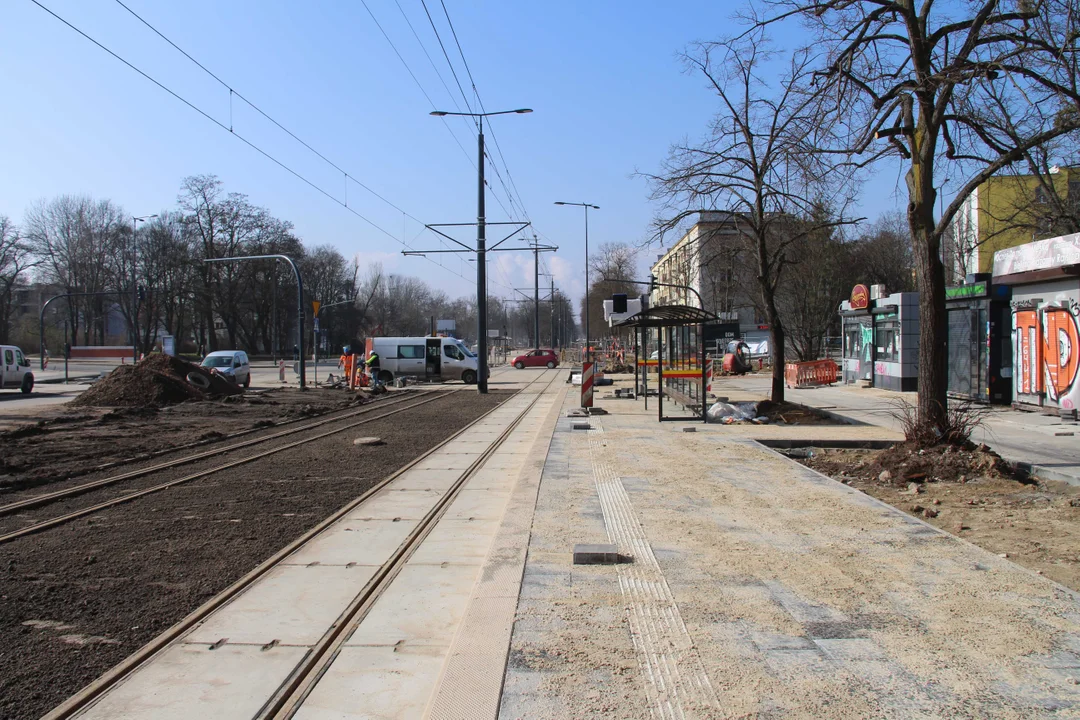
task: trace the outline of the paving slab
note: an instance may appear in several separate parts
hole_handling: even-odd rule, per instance
[[[211,649],[207,646],[178,644],[169,648],[149,665],[104,696],[78,717],[98,720],[191,720],[231,720],[255,717],[266,700],[286,678],[308,650],[300,647],[277,646],[264,651],[260,646],[240,645]]]
[[[572,431],[567,420],[557,423],[539,491],[503,689],[500,717],[814,717],[974,717],[1019,718],[1080,716],[1080,602],[1074,592],[791,461],[738,433],[681,433],[677,423],[657,425],[654,410],[645,415],[640,400],[604,404],[612,415],[592,419],[594,430]],[[574,544],[607,542],[633,550],[635,563],[610,566],[573,566]]]

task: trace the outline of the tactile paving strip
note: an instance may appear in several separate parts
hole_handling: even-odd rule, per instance
[[[696,717],[703,713],[719,712],[719,702],[664,576],[622,483],[611,466],[600,459],[600,441],[603,429],[598,420],[590,434],[590,452],[596,485],[610,541],[618,546],[620,553],[633,555],[633,563],[618,565],[620,588],[626,603],[628,621],[654,716],[662,719]]]

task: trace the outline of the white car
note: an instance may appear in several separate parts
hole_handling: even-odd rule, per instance
[[[34,378],[30,363],[19,347],[7,345],[0,345],[0,388],[11,389],[20,389],[24,394],[28,394],[33,390]]]
[[[250,387],[250,366],[248,357],[244,351],[216,351],[207,355],[202,362],[202,366],[220,374],[236,384]]]

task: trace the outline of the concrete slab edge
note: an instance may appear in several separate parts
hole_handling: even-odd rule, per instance
[[[540,484],[554,434],[569,389],[564,386],[556,390],[554,400],[515,483],[504,519],[496,533],[464,617],[453,640],[425,714],[425,718],[497,718],[502,703],[502,692],[520,591],[532,530],[532,518],[539,493]],[[481,599],[483,577],[500,577],[507,586],[513,581],[513,600],[495,610]],[[474,636],[478,629],[496,636],[480,642]],[[516,550],[511,561],[507,562],[507,548]],[[502,565],[503,573],[492,571],[496,565]],[[474,682],[478,677],[490,681],[486,683]]]
[[[903,441],[901,440],[873,439],[862,440],[858,439],[820,439],[756,438],[755,441],[767,447],[772,448],[788,449],[802,447],[834,448],[841,449],[885,449]]]

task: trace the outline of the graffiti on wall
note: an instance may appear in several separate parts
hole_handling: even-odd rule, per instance
[[[1048,306],[1038,309],[1027,307],[1015,308],[1013,314],[1014,344],[1014,369],[1015,387],[1018,394],[1033,395],[1045,395],[1062,408],[1071,409],[1080,404],[1080,389],[1076,383],[1080,370],[1080,304],[1070,299],[1067,307],[1059,305]]]

